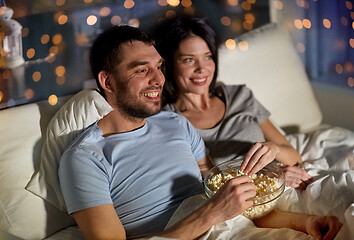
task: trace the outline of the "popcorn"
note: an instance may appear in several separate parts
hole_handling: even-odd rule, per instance
[[[257,174],[253,174],[252,176],[249,176],[252,180],[256,187],[256,196],[252,199],[255,205],[244,211],[242,215],[250,219],[256,219],[261,217],[267,214],[275,207],[276,201],[271,201],[282,193],[278,191],[274,193],[281,185],[277,178],[273,177],[266,176],[262,173]],[[220,187],[226,183],[226,181],[239,176],[246,175],[243,171],[232,169],[229,165],[226,170],[220,173],[214,175],[208,179],[208,188],[215,193],[219,190]]]

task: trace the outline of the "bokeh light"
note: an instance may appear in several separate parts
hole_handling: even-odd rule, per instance
[[[231,6],[237,6],[238,4],[238,0],[227,0],[227,3]]]
[[[36,82],[40,81],[41,77],[41,73],[38,71],[37,71],[33,73],[32,76],[33,81]]]
[[[297,48],[298,52],[303,53],[305,52],[305,45],[302,43],[297,43],[296,46],[296,50]]]
[[[182,6],[186,8],[193,6],[192,5],[192,1],[190,0],[182,0],[181,3]]]
[[[27,50],[26,55],[29,59],[33,58],[35,55],[35,49],[33,48],[31,48]]]
[[[176,12],[172,10],[168,10],[165,14],[166,17],[168,18],[172,18],[176,16]]]
[[[41,40],[40,40],[42,44],[47,44],[50,40],[50,36],[48,34],[44,34],[41,36]]]
[[[63,6],[65,4],[66,0],[56,0],[56,5],[59,6]]]
[[[167,0],[167,3],[171,6],[175,7],[179,5],[180,3],[180,1],[178,0]]]
[[[135,4],[136,3],[132,0],[125,0],[124,5],[125,8],[128,9],[133,8]]]
[[[252,7],[250,3],[246,2],[242,2],[241,5],[242,8],[246,11],[252,10],[251,9]]]
[[[331,21],[328,19],[323,19],[323,24],[325,28],[329,29],[331,26]]]
[[[58,45],[62,42],[63,38],[64,37],[60,34],[56,34],[52,37],[52,41],[54,45]]]
[[[275,0],[273,3],[275,8],[279,10],[282,10],[283,8],[283,3],[279,0]]]
[[[245,41],[240,41],[238,45],[239,49],[242,51],[247,51],[248,49],[248,43]]]
[[[58,22],[61,26],[62,25],[65,24],[68,20],[68,16],[66,15],[61,15],[60,17],[59,15]]]
[[[114,25],[119,25],[121,22],[121,17],[120,17],[116,15],[117,16],[113,16],[111,19],[111,24]]]
[[[140,22],[137,18],[133,18],[129,20],[128,23],[129,25],[135,27],[139,27],[140,23]]]
[[[303,27],[303,22],[299,19],[295,19],[294,22],[295,27],[298,29],[302,29]]]
[[[3,99],[3,93],[4,92],[0,91],[0,103]]]
[[[348,24],[348,19],[345,17],[341,17],[341,23],[345,26],[349,25]]]
[[[95,15],[91,15],[87,17],[86,23],[91,26],[96,24],[97,22],[97,17]]]
[[[57,85],[63,85],[66,81],[66,80],[65,76],[57,76],[56,81]]]
[[[226,26],[230,26],[231,25],[231,21],[230,17],[226,16],[223,16],[220,20],[222,24],[222,25]]]
[[[308,29],[312,28],[311,27],[311,21],[308,19],[304,19],[303,22],[303,26]]]
[[[225,46],[229,49],[235,49],[236,47],[236,42],[232,39],[227,39],[225,43]]]
[[[100,14],[102,17],[106,17],[106,16],[110,15],[111,11],[112,10],[108,7],[104,7],[100,9]]]
[[[242,25],[244,29],[249,30],[253,29],[253,24],[251,22],[245,21],[244,21]]]
[[[354,78],[352,77],[348,77],[347,82],[349,87],[354,87]]]
[[[49,50],[50,53],[54,55],[58,54],[59,50],[60,49],[56,46],[52,46]]]
[[[27,89],[26,88],[24,95],[25,93],[25,98],[28,100],[32,99],[34,97],[34,93],[33,89],[29,89],[31,88]]]
[[[349,41],[350,46],[353,48],[354,48],[354,39],[351,38]]]
[[[167,6],[168,4],[167,0],[158,0],[158,4],[161,6]]]
[[[346,1],[345,4],[347,8],[347,9],[352,10],[353,9],[353,5],[351,1]]]
[[[342,74],[343,72],[343,66],[340,64],[336,64],[335,66],[335,70],[338,74]]]
[[[53,106],[57,104],[58,100],[57,96],[53,94],[49,96],[48,100],[49,104]]]
[[[22,30],[22,37],[24,37],[28,36],[30,31],[29,28],[24,27]]]
[[[56,67],[55,72],[57,76],[63,76],[65,74],[66,70],[66,68],[65,67],[61,65],[61,66]]]

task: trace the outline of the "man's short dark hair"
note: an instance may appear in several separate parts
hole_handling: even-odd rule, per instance
[[[90,62],[91,70],[100,91],[104,96],[104,92],[98,81],[98,76],[99,72],[103,70],[109,73],[115,73],[116,66],[122,61],[120,54],[120,48],[121,44],[128,42],[139,41],[143,42],[149,45],[153,45],[154,43],[147,34],[143,33],[140,29],[125,25],[120,26],[115,26],[105,31],[98,36],[93,43],[91,48],[90,55]]]

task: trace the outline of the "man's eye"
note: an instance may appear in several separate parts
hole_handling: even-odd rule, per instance
[[[143,73],[147,72],[147,69],[141,69],[137,70],[137,73]]]

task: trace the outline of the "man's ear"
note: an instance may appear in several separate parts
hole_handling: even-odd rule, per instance
[[[98,77],[99,82],[102,88],[106,91],[110,93],[112,93],[114,91],[113,86],[113,82],[112,84],[113,79],[112,75],[107,72],[103,70],[99,72]]]

